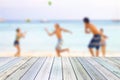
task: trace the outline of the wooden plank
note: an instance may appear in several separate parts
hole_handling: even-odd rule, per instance
[[[63,71],[63,79],[66,80],[77,80],[77,78],[72,67],[70,62],[68,58],[62,58]]]
[[[116,57],[119,59],[120,61],[120,57]]]
[[[7,79],[4,80],[18,80],[22,77],[20,76],[23,76],[25,72],[29,70],[30,68],[35,62],[36,60],[37,62],[38,58],[33,58],[31,59],[23,65],[16,71],[9,76],[5,78]]]
[[[113,73],[120,78],[120,69],[117,68],[109,64],[103,60],[99,58],[94,58],[94,60],[95,60],[100,64]]]
[[[6,77],[11,76],[9,75],[16,71],[19,67],[29,60],[29,58],[23,58],[22,60],[17,62],[16,64],[11,67],[10,67],[6,70],[1,73],[0,74],[0,80],[5,80]]]
[[[97,69],[86,60],[84,59],[86,58],[78,58],[78,59],[80,62],[84,67],[90,76],[91,76],[92,80],[107,80]]]
[[[12,60],[16,58],[11,57],[13,58],[9,57],[3,57],[1,58],[0,59],[0,67],[6,64]]]
[[[62,69],[61,58],[55,58],[53,65],[52,72],[51,70],[50,80],[62,80]]]
[[[91,80],[90,76],[88,74],[84,68],[79,62],[76,58],[70,58],[70,60],[74,69],[76,75],[78,80]]]
[[[112,61],[106,58],[102,58],[104,61],[113,66],[119,69],[120,71],[120,65],[116,63],[112,60]]]
[[[120,64],[120,59],[116,57],[109,57],[111,58],[106,58],[118,64],[119,66]]]
[[[28,80],[29,77],[29,80],[34,80],[34,79],[38,72],[40,70],[44,63],[46,59],[47,58],[39,58],[39,60],[37,60],[33,66],[25,73],[23,77],[22,76],[20,80]],[[44,74],[44,73],[43,72],[43,74]]]
[[[2,66],[0,68],[0,73],[1,73],[7,69],[11,67],[22,59],[23,58],[11,58],[11,60]]]
[[[114,59],[120,61],[120,57],[107,57],[110,59]]]
[[[47,59],[41,69],[38,73],[36,77],[35,76],[35,80],[42,80],[40,79],[44,80],[48,80],[49,78],[50,73],[51,75],[51,71],[54,60],[55,59],[50,57],[48,58]]]
[[[91,58],[86,58],[86,60],[94,66],[99,72],[105,76],[107,80],[118,80],[120,79],[108,70],[106,69],[101,65],[95,61]]]

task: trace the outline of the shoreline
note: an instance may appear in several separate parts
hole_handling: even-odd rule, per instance
[[[21,57],[57,57],[56,53],[55,52],[43,51],[45,52],[42,51],[40,52],[21,52]],[[88,52],[82,52],[78,51],[80,52],[76,51],[71,51],[73,52],[67,53],[68,52],[61,53],[61,56],[66,57],[91,57],[90,53]],[[15,53],[16,52],[2,52],[1,54],[0,52],[0,57],[14,57]],[[106,55],[106,57],[120,57],[120,52],[107,52]],[[100,53],[100,57],[102,57],[102,53]]]

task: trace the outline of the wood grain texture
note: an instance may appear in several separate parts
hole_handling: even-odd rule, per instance
[[[16,71],[9,76],[5,78],[7,79],[5,80],[19,80],[24,74],[27,70],[29,70],[34,63],[34,62],[38,60],[38,58],[31,58],[30,60],[23,65]]]
[[[91,76],[92,80],[107,80],[98,70],[94,68],[94,66],[90,64],[87,60],[84,59],[86,58],[78,58],[80,62],[84,67],[89,74]]]
[[[0,80],[120,80],[120,58],[118,57],[105,58],[95,57],[85,57],[81,58],[79,57],[60,57],[62,58],[56,57],[21,57],[17,58],[5,57],[7,58],[1,57],[0,60]]]
[[[30,58],[23,58],[22,60],[18,62],[18,60],[16,64],[11,67],[6,69],[6,70],[1,73],[0,74],[0,80],[4,80],[8,77],[18,69],[19,69],[21,65],[25,64],[29,59]]]
[[[3,57],[1,58],[0,59],[0,67],[4,65],[14,59],[16,58],[11,57],[13,58],[9,57]]]
[[[62,58],[63,71],[63,79],[66,80],[77,80],[77,78],[72,67],[70,62],[68,58]]]
[[[62,69],[61,58],[55,58],[52,69],[50,77],[50,80],[62,80]]]
[[[88,74],[84,68],[79,62],[76,58],[70,58],[70,60],[74,69],[76,75],[78,80],[91,80],[90,76]]]
[[[47,59],[39,72],[35,78],[35,80],[42,80],[40,79],[44,80],[48,80],[50,75],[53,63],[54,59],[55,58],[47,58]]]
[[[92,59],[90,58],[86,58],[86,60],[94,66],[99,72],[105,76],[107,80],[119,80],[119,78],[109,71],[101,65]]]
[[[27,80],[29,76],[29,80],[34,80],[34,79],[38,72],[41,68],[42,67],[44,62],[45,62],[46,58],[39,58],[39,60],[37,60],[33,66],[25,73],[23,77],[22,76],[20,80]]]
[[[119,69],[115,67],[111,64],[107,62],[102,59],[98,58],[94,58],[95,61],[96,59],[96,61],[107,69],[120,78],[120,69]]]
[[[4,64],[4,66],[3,64],[0,68],[0,73],[7,69],[8,68],[12,67],[14,65],[22,59],[23,58],[14,58],[10,59],[10,61],[6,63],[6,60]],[[4,61],[3,60],[3,62],[4,62]]]

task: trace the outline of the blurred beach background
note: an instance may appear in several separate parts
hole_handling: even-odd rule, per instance
[[[23,32],[27,32],[26,37],[22,39],[21,39],[20,43],[22,52],[22,56],[27,56],[29,55],[34,56],[49,55],[51,56],[52,54],[55,55],[55,48],[57,41],[56,36],[50,37],[48,36],[44,30],[45,26],[46,27],[51,31],[55,30],[54,29],[54,25],[55,23],[59,23],[61,27],[71,30],[73,33],[72,35],[68,34],[64,34],[63,39],[64,43],[63,48],[67,47],[71,50],[70,54],[65,53],[66,55],[77,56],[90,56],[87,46],[92,36],[92,34],[88,35],[85,34],[84,29],[84,25],[82,21],[82,19],[86,16],[90,18],[92,23],[96,26],[98,27],[98,29],[102,28],[104,29],[104,33],[108,36],[107,43],[107,56],[119,56],[120,54],[120,4],[119,6],[120,1],[118,0],[82,0],[84,1],[78,0],[19,0],[21,1],[15,0],[0,0],[0,56],[12,56],[15,54],[16,50],[14,46],[13,45],[16,35],[16,28],[20,28]]]
[[[23,22],[10,22],[0,23],[0,55],[2,52],[3,56],[4,54],[9,52],[14,53],[16,49],[14,48],[13,43],[15,39],[16,33],[15,31],[18,27],[22,29],[23,32],[27,32],[26,37],[22,39],[21,40],[20,45],[21,43],[21,49],[25,56],[25,52],[27,56],[29,54],[27,53],[32,53],[34,55],[39,52],[40,55],[46,53],[54,53],[54,51],[57,41],[56,36],[50,37],[48,36],[44,30],[45,27],[49,29],[52,32],[54,29],[54,24],[57,23],[58,23],[64,28],[71,30],[73,32],[72,36],[71,34],[67,34],[63,35],[63,42],[64,40],[63,48],[67,47],[70,48],[72,54],[73,52],[74,56],[76,53],[81,55],[85,55],[85,53],[88,53],[88,55],[89,55],[87,47],[90,40],[92,36],[92,34],[88,35],[85,34],[84,30],[84,26],[82,21],[51,21],[49,22],[44,23],[42,22],[33,22],[29,23]],[[108,36],[107,45],[107,54],[112,53],[118,55],[118,53],[120,53],[120,34],[120,22],[104,21],[90,21],[93,23],[100,29],[100,28],[104,28],[104,31],[107,36]]]

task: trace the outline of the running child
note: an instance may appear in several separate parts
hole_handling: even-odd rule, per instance
[[[65,51],[69,52],[69,49],[68,48],[64,49],[62,49],[63,40],[62,33],[63,32],[72,33],[72,32],[68,30],[61,27],[60,26],[59,24],[55,24],[54,28],[55,26],[55,30],[51,33],[46,29],[45,30],[49,36],[56,35],[56,36],[58,40],[58,42],[56,48],[56,52],[58,57],[62,56],[60,54],[61,52],[65,52]]]
[[[20,47],[20,40],[23,36],[24,38],[26,33],[22,33],[20,29],[18,29],[20,28],[16,29],[16,38],[14,42],[14,45],[17,50],[16,55],[15,53],[15,57],[19,57],[20,55],[21,50]]]
[[[105,35],[104,34],[104,30],[101,28],[100,30],[102,35],[101,38],[101,42],[100,42],[102,53],[103,57],[105,57],[106,53],[106,39],[109,38]]]

